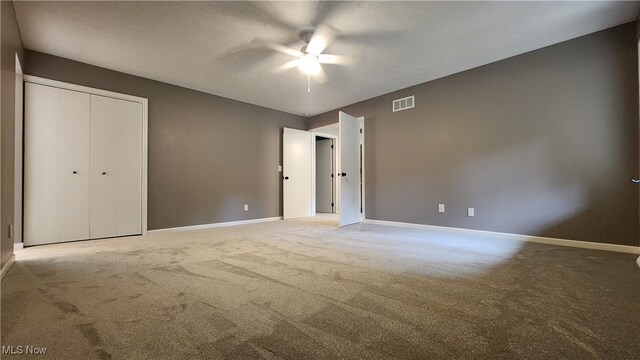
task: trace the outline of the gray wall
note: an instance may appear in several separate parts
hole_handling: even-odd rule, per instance
[[[0,200],[1,204],[0,231],[0,249],[2,266],[13,255],[13,239],[8,236],[8,226],[13,223],[14,215],[14,147],[15,115],[15,58],[16,52],[24,65],[24,50],[12,2],[8,1],[0,1],[1,11],[0,60],[1,74],[0,78],[1,88],[0,114],[1,130],[1,188]]]
[[[638,69],[635,24],[630,23],[355,104],[341,109],[355,116],[366,116],[366,218],[619,244],[639,245],[638,187],[629,181],[638,175]],[[416,108],[396,113],[391,112],[391,100],[415,94]],[[337,122],[337,110],[307,119],[307,129]],[[446,203],[447,212],[443,214],[437,212],[437,203]],[[475,207],[476,217],[466,217],[466,207]]]
[[[304,118],[297,116],[155,81],[109,70],[37,52],[27,51],[25,73],[32,75],[149,98],[149,122],[148,229],[155,229],[277,216],[281,216],[281,182],[278,167],[281,162],[281,141],[282,127],[304,129]],[[243,212],[243,204],[249,204],[249,212]]]

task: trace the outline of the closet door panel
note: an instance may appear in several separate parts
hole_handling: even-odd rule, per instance
[[[59,89],[60,95],[59,157],[60,161],[59,172],[59,193],[60,197],[59,208],[59,237],[61,241],[67,241],[85,239],[89,238],[89,190],[90,132],[90,98],[89,94]]]
[[[141,189],[142,167],[142,104],[122,100],[118,100],[118,147],[119,155],[117,161],[116,173],[118,202],[117,214],[118,218],[118,236],[141,234]]]
[[[118,112],[118,100],[101,96],[91,95],[90,145],[90,238],[97,238],[117,236],[117,204],[118,200],[116,170],[120,136],[117,122]]]
[[[25,174],[24,191],[24,242],[26,246],[58,242],[58,225],[59,195],[58,191],[59,151],[59,89],[28,83],[25,86],[25,157],[24,170]]]

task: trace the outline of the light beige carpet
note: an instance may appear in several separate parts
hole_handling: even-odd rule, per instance
[[[2,282],[2,345],[47,347],[47,355],[38,359],[350,359],[501,358],[637,359],[640,355],[640,274],[633,255],[499,240],[448,235],[434,232],[368,225],[337,228],[334,218],[318,218],[304,221],[284,221],[243,226],[41,246],[18,251],[16,263]],[[3,355],[3,359],[30,357]]]

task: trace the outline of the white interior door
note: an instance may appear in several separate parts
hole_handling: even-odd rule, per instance
[[[118,100],[118,111],[117,124],[119,137],[117,141],[117,163],[113,170],[117,185],[117,236],[141,234],[141,229],[142,169],[142,103]]]
[[[58,242],[59,192],[59,119],[60,93],[59,89],[45,86],[27,83],[25,87],[25,154],[24,170],[25,174],[24,187],[24,242],[25,246]]]
[[[306,131],[284,128],[283,141],[283,218],[288,219],[306,217],[312,216],[312,148],[313,142],[311,133]]]
[[[117,210],[118,194],[117,190],[116,173],[119,140],[122,135],[119,131],[118,120],[118,100],[101,96],[91,95],[91,111],[90,138],[91,144],[90,159],[90,238],[112,237],[117,235],[117,221],[118,217]]]
[[[65,241],[89,239],[89,193],[89,181],[90,177],[89,166],[90,145],[89,141],[90,127],[90,98],[89,94],[66,90],[58,90],[60,95],[59,156],[59,192],[60,196],[59,209],[59,241]]]
[[[337,176],[338,174],[340,181],[339,193],[340,203],[339,222],[340,226],[350,225],[361,221],[360,164],[360,143],[361,137],[360,128],[360,120],[345,113],[339,111],[339,137],[340,145],[339,149],[340,163]]]

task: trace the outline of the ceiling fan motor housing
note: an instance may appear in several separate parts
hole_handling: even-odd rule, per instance
[[[315,31],[315,29],[311,28],[304,28],[298,31],[298,38],[307,44],[310,42],[313,35]],[[306,45],[305,48],[306,50]]]

